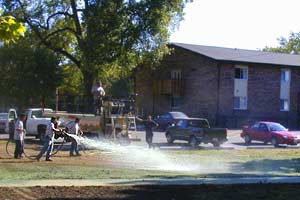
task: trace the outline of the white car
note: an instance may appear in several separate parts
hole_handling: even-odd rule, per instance
[[[9,109],[9,111],[4,113],[0,113],[0,133],[9,133],[10,130],[13,130],[15,121],[16,121],[17,117],[17,113],[15,109]]]

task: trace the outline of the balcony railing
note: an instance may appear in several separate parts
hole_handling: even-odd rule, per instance
[[[155,95],[166,95],[179,96],[183,96],[184,90],[184,81],[182,80],[175,80],[168,79],[164,80],[154,80],[153,85],[153,91]]]

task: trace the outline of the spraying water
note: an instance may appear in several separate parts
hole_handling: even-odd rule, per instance
[[[112,152],[112,155],[119,156],[125,160],[119,160],[119,162],[129,163],[136,168],[141,169],[151,170],[172,171],[188,171],[190,172],[199,170],[199,166],[195,164],[187,162],[184,160],[172,159],[166,155],[159,151],[144,148],[135,146],[123,146],[110,142],[111,141],[89,139],[89,138],[74,136],[76,135],[70,135],[86,147],[90,149],[95,149],[103,151],[107,151]]]

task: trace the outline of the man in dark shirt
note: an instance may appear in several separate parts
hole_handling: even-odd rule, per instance
[[[148,144],[149,148],[154,148],[154,145],[152,144],[153,138],[153,127],[158,126],[158,125],[153,119],[152,121],[152,116],[150,115],[147,116],[149,117],[145,120],[141,119],[137,117],[136,119],[139,121],[140,121],[144,124],[146,133],[146,141]]]

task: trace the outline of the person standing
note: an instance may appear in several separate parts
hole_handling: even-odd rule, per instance
[[[15,147],[14,158],[19,159],[21,158],[23,153],[24,153],[24,132],[25,132],[23,123],[25,120],[27,115],[21,114],[20,118],[16,121],[15,125],[14,134],[14,140],[16,145]]]
[[[95,85],[94,84],[91,90],[92,95],[93,93],[94,101],[94,109],[95,115],[101,115],[102,107],[102,102],[104,95],[105,97],[105,92],[103,86],[102,88],[102,84],[100,80],[98,81],[97,81]]]
[[[77,118],[76,119],[68,124],[67,124],[66,128],[67,128],[69,134],[75,135],[77,136],[81,136],[83,133],[80,128],[79,124],[80,120],[81,119]],[[70,137],[71,141],[70,156],[74,156],[74,151],[78,157],[79,156],[82,155],[79,152],[78,143],[76,139],[72,137]]]
[[[57,128],[55,128],[57,122],[55,117],[52,117],[50,121],[47,126],[44,141],[44,145],[37,157],[36,158],[38,162],[40,159],[47,150],[46,159],[46,161],[53,161],[50,159],[53,148],[53,145],[55,132],[60,132],[61,130]]]
[[[148,145],[149,148],[154,148],[153,141],[153,127],[158,127],[158,125],[153,119],[152,121],[152,116],[150,115],[149,114],[146,120],[141,119],[137,117],[136,118],[137,120],[142,122],[144,124],[146,133],[146,141]]]

